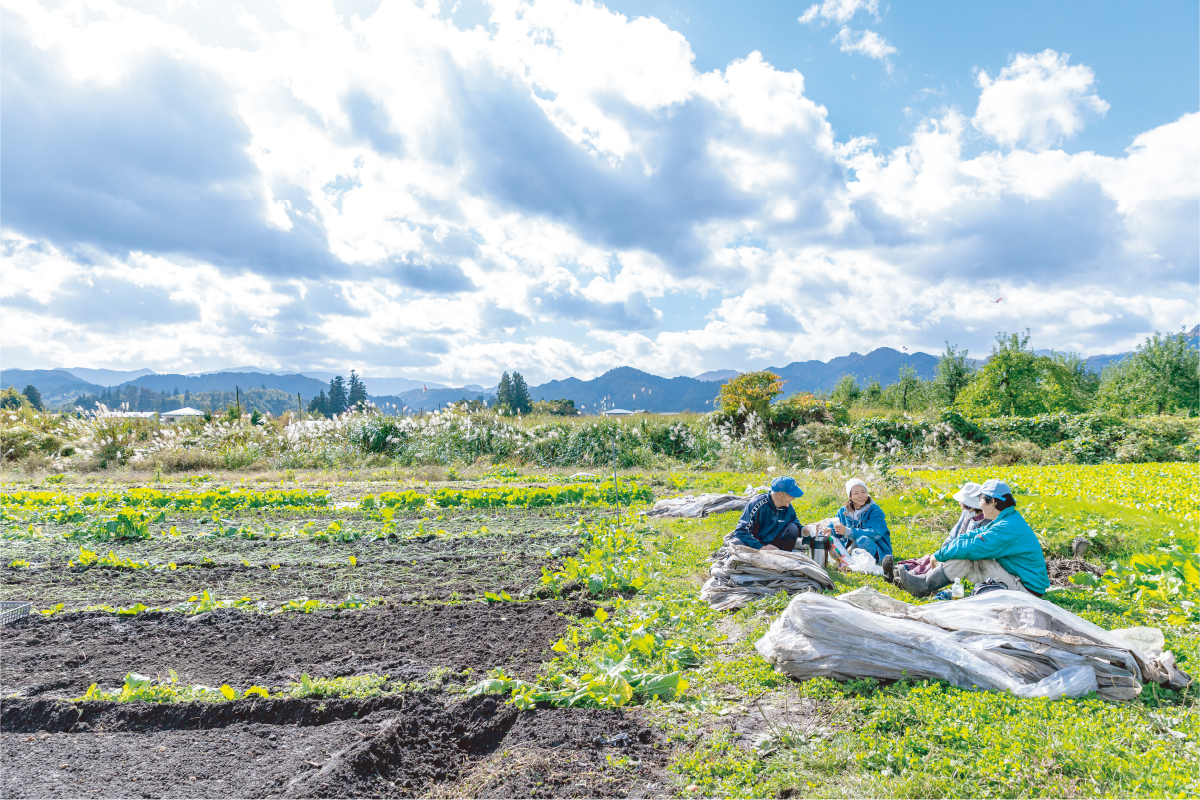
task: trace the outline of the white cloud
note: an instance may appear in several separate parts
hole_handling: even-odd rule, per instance
[[[841,52],[852,54],[861,54],[889,65],[888,56],[898,52],[896,48],[877,32],[868,29],[859,31],[852,30],[848,24],[860,11],[869,14],[879,19],[878,0],[824,0],[824,2],[810,6],[798,19],[801,24],[810,24],[818,21],[822,26],[835,23],[841,26],[831,42],[838,44]]]
[[[977,111],[973,119],[975,126],[1007,147],[1024,146],[1036,149],[1045,149],[1056,145],[1082,130],[1090,116],[1104,116],[1110,105],[1098,96],[1093,89],[1095,78],[1093,71],[1085,65],[1068,65],[1069,56],[1048,49],[1036,55],[1016,54],[994,79],[984,71],[980,71],[977,78],[981,93]]]
[[[824,2],[810,6],[799,18],[799,23],[806,24],[819,21],[823,24],[835,23],[842,24],[848,23],[860,10],[878,17],[878,0],[824,0]]]
[[[687,40],[655,19],[626,19],[595,3],[498,1],[489,26],[462,32],[426,4],[395,0],[363,19],[338,17],[328,4],[226,10],[239,23],[221,27],[171,7],[152,14],[99,3],[94,14],[22,5],[4,17],[5,178],[0,327],[5,365],[89,364],[193,371],[250,362],[285,370],[331,368],[492,384],[500,370],[518,368],[531,380],[592,375],[625,363],[667,375],[840,355],[885,345],[938,350],[946,339],[984,351],[995,330],[1032,327],[1038,346],[1116,352],[1149,331],[1196,323],[1200,114],[1142,133],[1122,158],[1047,149],[1100,109],[1091,71],[1053,53],[1018,57],[994,79],[982,73],[980,110],[972,121],[954,111],[918,123],[906,145],[888,151],[870,140],[836,141],[824,108],[808,94],[801,73],[776,69],[757,52],[710,73],[697,73]],[[831,0],[805,12],[808,22],[846,26],[858,12],[878,14],[876,3]],[[972,122],[1007,147],[975,156],[964,155]],[[887,60],[890,44],[846,29],[852,51]]]
[[[842,52],[862,54],[870,58],[886,62],[888,56],[897,52],[896,48],[875,32],[870,30],[865,30],[858,32],[853,31],[847,26],[843,26],[834,38],[835,42],[839,44],[839,48]]]

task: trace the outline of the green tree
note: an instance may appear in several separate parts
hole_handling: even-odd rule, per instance
[[[533,408],[534,412],[550,415],[567,416],[576,416],[578,412],[572,399],[559,399],[547,401],[543,400],[534,403]]]
[[[353,369],[348,384],[348,407],[353,408],[361,406],[365,407],[367,400],[367,391],[365,385],[357,375]]]
[[[1066,411],[1072,413],[1081,413],[1092,407],[1099,381],[1099,377],[1087,367],[1086,361],[1077,354],[1066,354],[1054,353],[1048,358],[1043,358],[1042,363],[1043,373],[1041,382],[1045,393],[1046,411]]]
[[[323,412],[330,416],[343,413],[349,408],[345,379],[339,375],[330,380],[329,391],[327,397],[327,410]]]
[[[533,407],[533,402],[528,390],[525,380],[521,374],[514,371],[511,381],[512,402],[509,407],[514,411],[521,413],[529,413]]]
[[[18,410],[29,403],[28,398],[16,390],[14,385],[8,388],[0,391],[0,408],[8,410]]]
[[[498,411],[502,414],[506,414],[513,411],[513,386],[512,381],[508,373],[504,372],[499,382],[497,392],[495,405]]]
[[[1045,412],[1047,407],[1047,394],[1042,381],[1047,359],[1037,356],[1029,347],[1030,334],[1028,330],[1023,334],[1002,332],[998,335],[989,360],[957,398],[955,406],[972,416],[1031,416]]]
[[[939,360],[933,382],[939,400],[946,405],[952,405],[963,390],[970,382],[975,369],[968,357],[968,351],[964,349],[960,350],[946,342],[946,350]]]
[[[862,391],[857,382],[856,376],[849,374],[842,376],[837,383],[831,393],[830,397],[831,401],[846,408],[850,408],[859,398],[862,393]]]
[[[307,408],[308,413],[319,413],[328,416],[328,398],[322,389],[317,397],[312,398]]]
[[[915,369],[909,365],[903,365],[900,369],[897,382],[888,386],[883,393],[883,402],[890,407],[906,411],[925,405],[925,397],[926,393],[923,381],[918,376]]]
[[[1098,405],[1130,413],[1164,413],[1180,411],[1191,413],[1200,412],[1200,351],[1191,346],[1185,333],[1163,335],[1157,332],[1137,347],[1136,351],[1121,361],[1106,368],[1101,378],[1098,396]]]
[[[873,377],[861,394],[860,399],[863,403],[869,406],[879,406],[883,404],[884,392],[884,388],[878,379]]]
[[[39,390],[34,385],[30,384],[25,387],[22,393],[27,399],[32,406],[38,410],[45,410]]]
[[[770,405],[772,400],[782,392],[783,382],[779,376],[767,371],[758,371],[741,374],[722,385],[716,400],[719,410],[724,414],[742,417],[754,411],[763,420],[770,420]]]

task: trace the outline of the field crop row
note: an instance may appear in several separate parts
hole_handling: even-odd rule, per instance
[[[1147,463],[1136,464],[1069,465],[996,467],[921,472],[914,474],[922,480],[946,486],[969,481],[980,483],[989,478],[1002,477],[1019,494],[1106,502],[1132,509],[1167,513],[1189,521],[1200,520],[1200,472],[1194,463]]]
[[[328,505],[330,492],[323,490],[283,490],[251,491],[222,488],[205,491],[135,488],[122,491],[106,491],[75,494],[61,491],[20,491],[0,494],[0,505],[16,508],[147,508],[189,510],[234,510],[285,507],[324,507]]]
[[[360,506],[364,509],[386,508],[419,509],[430,505],[443,508],[457,507],[478,508],[519,507],[531,508],[567,505],[631,505],[636,502],[650,502],[654,496],[652,488],[629,482],[615,487],[612,480],[598,484],[581,484],[556,487],[511,487],[464,490],[440,488],[428,495],[414,491],[386,492],[361,499]]]

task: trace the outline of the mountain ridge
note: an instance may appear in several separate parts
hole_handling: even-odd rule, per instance
[[[327,388],[332,372],[278,373],[224,370],[195,374],[160,374],[145,370],[121,371],[85,368],[0,369],[0,386],[21,389],[29,383],[37,387],[49,407],[67,406],[79,395],[96,394],[112,386],[137,386],[161,392],[207,392],[264,387],[301,395],[305,403]],[[529,387],[531,397],[535,400],[570,399],[586,414],[614,407],[658,412],[709,411],[721,384],[740,373],[736,370],[710,370],[694,377],[665,378],[624,365],[591,379],[564,378]],[[934,378],[939,357],[922,352],[909,353],[882,346],[864,354],[855,352],[823,362],[818,360],[795,361],[780,367],[766,367],[784,380],[784,393],[830,391],[844,375],[854,375],[861,386],[875,379],[885,385],[896,381],[903,367],[911,367],[920,378]],[[483,388],[476,384],[456,388],[417,379],[364,377],[369,397],[378,404],[394,404],[397,409],[429,410],[465,399],[494,399],[494,387]],[[1093,355],[1084,360],[1088,368],[1096,372],[1127,357],[1129,353]],[[1193,346],[1200,346],[1200,324],[1185,334]],[[101,383],[86,378],[104,379],[124,375],[134,376],[117,384]]]

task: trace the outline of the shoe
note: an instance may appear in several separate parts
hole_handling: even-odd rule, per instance
[[[895,578],[894,569],[894,560],[892,555],[886,555],[882,561],[881,566],[883,570],[885,578],[889,583],[894,582]]]
[[[939,566],[921,575],[913,575],[906,569],[902,567],[896,571],[899,585],[915,597],[925,597],[951,584],[951,580],[945,575],[943,565]]]

